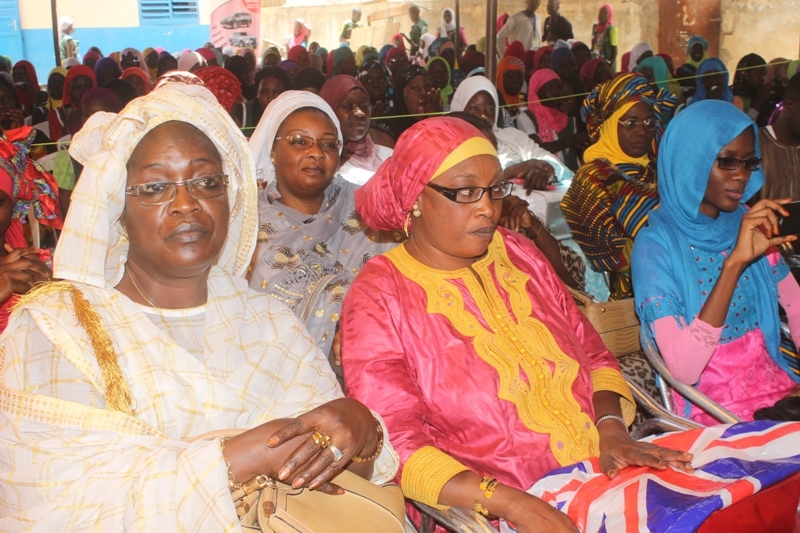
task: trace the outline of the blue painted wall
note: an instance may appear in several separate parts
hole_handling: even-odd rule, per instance
[[[149,47],[162,47],[171,52],[179,51],[185,48],[197,49],[210,40],[210,25],[151,25],[136,27],[106,28],[78,28],[73,36],[80,42],[80,53],[84,54],[92,46],[98,46],[105,55],[130,47],[140,50]],[[15,62],[20,59],[25,59],[34,64],[40,83],[46,83],[47,75],[56,65],[53,48],[52,31],[48,29],[22,29],[24,58],[11,58]]]

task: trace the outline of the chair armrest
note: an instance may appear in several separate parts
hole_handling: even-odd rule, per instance
[[[700,408],[710,416],[722,423],[734,423],[741,422],[741,419],[709,398],[704,394],[697,390],[692,386],[679,381],[671,374],[657,349],[652,342],[647,336],[642,335],[642,344],[646,357],[660,377],[666,381],[680,394],[692,403]]]
[[[444,511],[438,510],[424,504],[414,501],[413,505],[421,511],[423,515],[423,521],[421,533],[432,533],[434,529],[426,518],[427,517],[439,524],[457,533],[500,533],[489,520],[470,509],[452,507]]]

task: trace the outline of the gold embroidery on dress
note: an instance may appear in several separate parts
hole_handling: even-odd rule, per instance
[[[562,351],[552,334],[542,322],[531,316],[532,306],[525,287],[529,277],[511,263],[500,235],[496,233],[486,257],[475,262],[470,269],[447,272],[432,269],[418,262],[401,245],[385,254],[403,275],[423,288],[427,296],[427,311],[432,314],[440,314],[450,321],[460,334],[473,339],[476,354],[497,371],[500,381],[498,397],[514,404],[521,421],[533,432],[550,435],[550,448],[559,465],[568,465],[599,454],[599,436],[589,416],[583,411],[572,393],[572,386],[579,372],[579,363]],[[451,279],[462,279],[489,328],[484,327],[465,307],[463,294]],[[511,314],[496,288],[489,266],[494,265],[497,281],[510,298]]]
[[[128,414],[135,415],[132,406],[132,396],[119,365],[118,357],[114,350],[112,340],[102,323],[102,319],[93,308],[91,304],[75,286],[66,282],[53,282],[40,285],[30,292],[18,302],[16,306],[21,306],[30,301],[38,295],[62,291],[70,293],[74,312],[79,324],[86,332],[94,350],[105,386],[105,394],[106,408]]]

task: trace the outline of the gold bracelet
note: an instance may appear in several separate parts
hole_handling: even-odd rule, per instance
[[[230,460],[224,455],[226,444],[229,438],[224,436],[220,438],[220,445],[223,456],[223,458],[227,471],[229,487],[231,491],[242,489],[243,483],[238,483],[235,481],[235,477],[230,468],[231,468]]]
[[[478,513],[488,518],[489,516],[489,510],[485,507],[484,507],[480,501],[476,500],[475,500],[473,505],[473,509]]]
[[[382,450],[384,439],[384,434],[382,426],[379,420],[374,417],[375,422],[377,426],[378,440],[377,448],[373,455],[367,458],[363,458],[356,456],[352,457],[352,461],[358,463],[366,463],[374,461],[380,454]]]
[[[544,226],[544,222],[534,215],[533,215],[536,220],[540,223],[540,226],[536,233],[530,237],[533,241],[534,240],[538,237],[542,230]]]
[[[480,489],[484,492],[484,496],[486,499],[490,499],[497,487],[498,483],[497,479],[491,476],[484,476],[480,484]]]

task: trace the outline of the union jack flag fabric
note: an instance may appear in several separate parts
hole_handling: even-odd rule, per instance
[[[582,532],[656,532],[671,533],[695,531],[716,510],[725,508],[787,478],[800,470],[800,423],[757,421],[666,434],[645,439],[661,446],[690,452],[695,455],[692,461],[695,472],[688,474],[673,468],[661,471],[645,467],[626,468],[612,481],[601,472],[596,458],[552,471],[528,491],[569,515]]]

